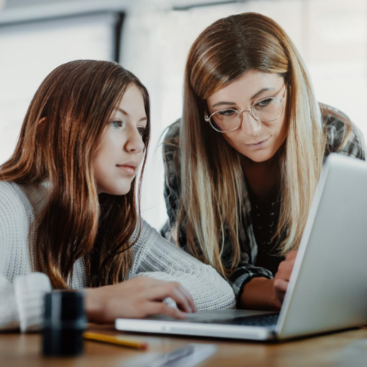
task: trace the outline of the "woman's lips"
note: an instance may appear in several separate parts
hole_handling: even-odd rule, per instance
[[[245,144],[248,148],[253,149],[259,149],[265,146],[265,145],[268,141],[270,139],[270,135],[269,137],[256,143],[252,144]]]

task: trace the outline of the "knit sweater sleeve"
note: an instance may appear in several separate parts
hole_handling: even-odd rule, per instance
[[[162,238],[159,234],[144,221],[142,221],[140,237],[133,247],[134,259],[132,268],[130,272],[130,277],[141,275],[165,281],[174,281],[178,282],[188,290],[192,296],[198,310],[208,310],[232,308],[235,306],[235,299],[233,291],[229,284],[210,266],[204,264],[166,240]],[[136,238],[137,233],[135,233],[132,239]]]
[[[42,301],[45,292],[52,290],[47,275],[39,273],[32,273],[31,268],[29,252],[29,230],[31,219],[30,211],[26,204],[26,200],[17,185],[4,182],[0,182],[0,298],[0,330],[21,329],[21,331],[39,330],[42,320],[43,305]]]

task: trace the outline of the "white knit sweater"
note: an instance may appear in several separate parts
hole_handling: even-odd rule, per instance
[[[32,186],[24,186],[6,182],[0,182],[0,330],[11,329],[20,327],[21,331],[38,330],[42,321],[42,300],[45,293],[51,289],[49,279],[45,274],[32,272],[35,267],[30,249],[34,247],[37,224],[37,215],[47,201],[47,189],[46,185]],[[129,274],[129,278],[141,275],[166,281],[176,281],[181,283],[192,295],[198,310],[205,310],[233,308],[235,304],[235,298],[232,289],[224,279],[211,267],[200,262],[162,238],[156,231],[143,221],[141,234],[138,241],[133,247],[134,262]],[[79,289],[86,287],[86,278],[82,257],[74,265],[73,279],[69,284],[72,289]]]

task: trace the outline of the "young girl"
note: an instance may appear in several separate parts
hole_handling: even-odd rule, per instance
[[[202,32],[192,46],[187,60],[184,87],[184,103],[182,119],[171,126],[165,138],[164,153],[166,176],[165,196],[169,220],[162,233],[197,258],[215,268],[232,283],[240,308],[279,309],[286,290],[311,203],[325,158],[333,151],[365,160],[364,141],[358,130],[343,113],[333,108],[317,103],[304,64],[293,43],[277,23],[261,14],[245,13],[218,20]]]
[[[116,63],[100,61],[73,61],[58,67],[43,82],[36,93],[27,112],[15,152],[0,168],[0,329],[19,327],[24,331],[38,328],[42,320],[42,295],[50,289],[85,288],[85,304],[88,320],[98,322],[111,322],[118,317],[143,317],[153,314],[164,314],[179,318],[185,317],[186,313],[202,309],[228,308],[234,305],[233,291],[214,269],[201,263],[163,239],[146,223],[139,218],[139,193],[136,189],[139,166],[143,171],[150,133],[149,97],[146,89],[135,76]],[[135,277],[140,274],[146,277]]]

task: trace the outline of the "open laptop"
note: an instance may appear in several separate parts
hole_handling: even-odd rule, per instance
[[[367,324],[367,163],[356,159],[332,153],[325,162],[309,214],[288,288],[280,314],[259,311],[229,310],[201,312],[189,316],[187,320],[180,321],[161,316],[141,320],[131,319],[116,319],[116,329],[127,331],[254,340],[280,340],[362,326]]]

